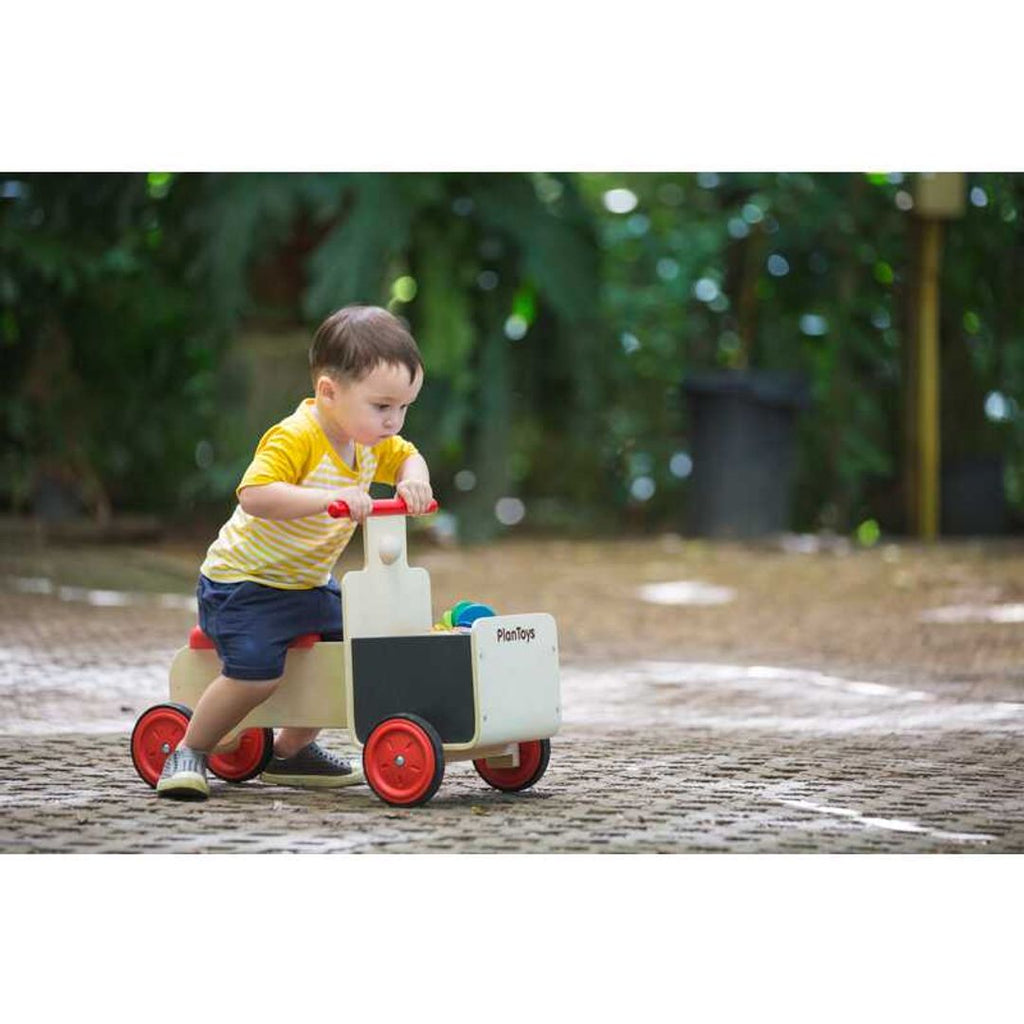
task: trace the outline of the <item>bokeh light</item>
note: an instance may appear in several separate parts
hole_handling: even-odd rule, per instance
[[[630,216],[626,224],[627,231],[634,237],[642,237],[647,233],[650,227],[650,218],[643,214],[637,213]]]
[[[623,350],[628,356],[641,348],[641,342],[632,332],[623,332],[620,337],[620,341]]]
[[[691,456],[686,451],[677,451],[672,456],[669,462],[669,470],[672,475],[680,479],[686,479],[692,474],[693,464]]]
[[[859,524],[856,530],[856,535],[857,541],[861,546],[868,547],[872,547],[877,544],[881,534],[880,527],[876,520],[872,519],[868,519]]]
[[[825,317],[817,314],[805,314],[800,317],[799,326],[802,333],[812,337],[824,336],[828,331],[828,323]]]
[[[392,298],[402,303],[410,303],[415,297],[418,290],[418,286],[416,280],[407,274],[396,279],[392,285]]]
[[[759,224],[764,218],[764,212],[760,206],[753,202],[748,202],[743,207],[741,213],[743,220],[750,225]]]
[[[649,476],[640,476],[633,480],[630,486],[630,494],[636,501],[645,502],[651,499],[656,491],[656,486],[654,480]]]
[[[786,275],[790,272],[790,265],[788,261],[785,257],[778,253],[773,253],[768,257],[767,264],[767,269],[769,274],[775,277],[782,277]]]
[[[993,422],[1004,422],[1012,419],[1012,408],[1009,400],[1000,391],[991,391],[986,395],[984,406],[986,418]]]
[[[506,319],[504,326],[504,332],[507,338],[514,341],[520,340],[526,335],[529,326],[525,318],[518,314],[513,314]]]
[[[159,199],[165,198],[169,192],[175,176],[173,173],[159,172],[151,172],[147,174],[147,191],[150,198]]]
[[[680,272],[680,267],[678,262],[674,259],[666,257],[658,260],[656,270],[658,277],[664,281],[671,281],[678,277]]]
[[[471,469],[462,469],[457,472],[454,477],[454,482],[455,486],[459,491],[466,492],[472,491],[475,487],[477,482],[476,474]]]
[[[710,303],[719,295],[720,291],[718,284],[712,279],[708,277],[701,277],[695,284],[693,288],[693,294],[699,300],[706,303]]]
[[[988,206],[988,197],[986,191],[979,186],[971,187],[969,195],[970,201],[974,206],[982,208]]]
[[[875,263],[873,271],[875,279],[880,283],[886,285],[890,285],[894,282],[895,276],[892,266],[886,261],[879,260]]]
[[[730,236],[735,239],[741,239],[747,237],[750,230],[748,225],[741,217],[733,217],[728,221],[727,230]]]
[[[624,188],[617,188],[605,192],[603,196],[603,203],[608,211],[618,214],[624,214],[632,212],[638,204],[638,197],[631,190]]]
[[[543,203],[556,203],[562,196],[564,192],[564,186],[559,180],[543,172],[533,175],[533,182],[536,193]]]
[[[520,499],[513,497],[502,497],[495,503],[495,516],[502,525],[513,526],[521,522],[525,516],[526,510],[524,503]]]

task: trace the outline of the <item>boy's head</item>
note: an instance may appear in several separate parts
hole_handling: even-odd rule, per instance
[[[399,319],[379,307],[349,306],[331,314],[317,330],[310,349],[310,362],[318,415],[334,439],[346,443],[351,439],[365,445],[374,445],[401,430],[407,409],[417,397],[423,381],[423,362],[415,342]]]
[[[316,331],[309,353],[310,367],[315,388],[319,376],[326,374],[339,383],[357,382],[365,378],[381,363],[404,367],[408,370],[410,383],[423,371],[423,362],[416,343],[408,330],[398,318],[383,308],[351,304],[331,314]]]

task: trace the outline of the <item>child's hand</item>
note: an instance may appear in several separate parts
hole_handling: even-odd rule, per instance
[[[432,488],[428,482],[413,479],[400,482],[396,487],[396,494],[405,501],[408,510],[411,515],[419,515],[424,514],[433,498]]]
[[[372,499],[368,493],[358,488],[346,488],[340,490],[327,492],[327,500],[324,506],[325,510],[332,501],[342,501],[348,504],[349,510],[349,518],[356,523],[360,523],[371,514],[373,507]]]

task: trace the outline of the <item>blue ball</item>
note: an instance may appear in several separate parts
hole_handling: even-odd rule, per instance
[[[464,627],[469,626],[478,619],[489,617],[494,617],[496,613],[490,606],[483,604],[472,603],[465,606],[459,610],[453,624],[456,626]]]

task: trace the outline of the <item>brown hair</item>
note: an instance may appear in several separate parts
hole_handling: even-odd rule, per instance
[[[415,341],[404,323],[388,311],[379,307],[360,305],[349,305],[336,311],[326,318],[316,331],[309,351],[309,362],[314,384],[320,374],[326,373],[336,378],[358,381],[364,378],[380,363],[406,366],[413,381],[418,371],[423,369],[423,361]]]

